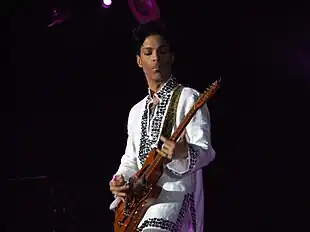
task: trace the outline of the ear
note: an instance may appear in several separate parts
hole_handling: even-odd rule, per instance
[[[142,66],[141,57],[138,55],[136,55],[137,63],[140,68],[142,68]]]
[[[175,60],[175,56],[173,52],[171,55],[171,64],[173,64]]]

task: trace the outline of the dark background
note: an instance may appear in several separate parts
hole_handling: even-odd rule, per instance
[[[100,9],[100,1],[75,2],[71,1],[33,1],[21,3],[14,3],[8,12],[9,20],[8,46],[9,52],[9,73],[16,86],[16,100],[4,113],[13,118],[15,131],[14,142],[16,154],[8,159],[7,178],[11,198],[8,225],[9,231],[70,231],[111,231],[113,216],[108,207],[113,198],[108,189],[108,183],[117,168],[125,147],[127,115],[131,107],[145,96],[147,88],[143,75],[136,64],[131,30],[138,24],[125,1],[114,1],[111,9]],[[217,160],[205,169],[205,231],[215,232],[232,230],[245,231],[305,231],[306,215],[303,210],[309,202],[306,191],[307,175],[309,103],[310,51],[310,28],[309,3],[296,1],[288,3],[258,3],[197,1],[192,3],[174,0],[158,1],[163,17],[170,25],[176,37],[176,61],[173,69],[180,82],[202,91],[211,83],[222,76],[224,80],[222,88],[209,102],[212,119],[212,133],[213,145],[217,152]],[[72,17],[60,25],[48,29],[53,5],[72,10]]]

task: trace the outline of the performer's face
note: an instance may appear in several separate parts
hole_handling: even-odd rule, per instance
[[[174,59],[173,53],[171,52],[170,47],[165,40],[161,36],[157,35],[151,35],[146,38],[143,44],[140,49],[140,55],[137,55],[137,61],[138,65],[142,68],[147,78],[156,81],[162,81],[168,79],[171,72],[171,65]]]

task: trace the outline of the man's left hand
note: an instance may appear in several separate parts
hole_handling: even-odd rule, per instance
[[[163,143],[161,150],[164,154],[166,158],[171,159],[186,159],[188,155],[188,146],[187,142],[185,138],[185,133],[182,133],[178,142],[175,142],[166,138],[163,136],[160,137],[160,139]]]

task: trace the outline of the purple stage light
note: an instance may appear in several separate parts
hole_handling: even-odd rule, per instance
[[[109,8],[111,6],[112,2],[112,0],[102,0],[101,2],[101,6],[105,8]]]
[[[160,10],[156,2],[156,0],[128,0],[128,4],[129,4],[131,10],[138,22],[143,24],[149,21],[152,21],[160,18]]]

